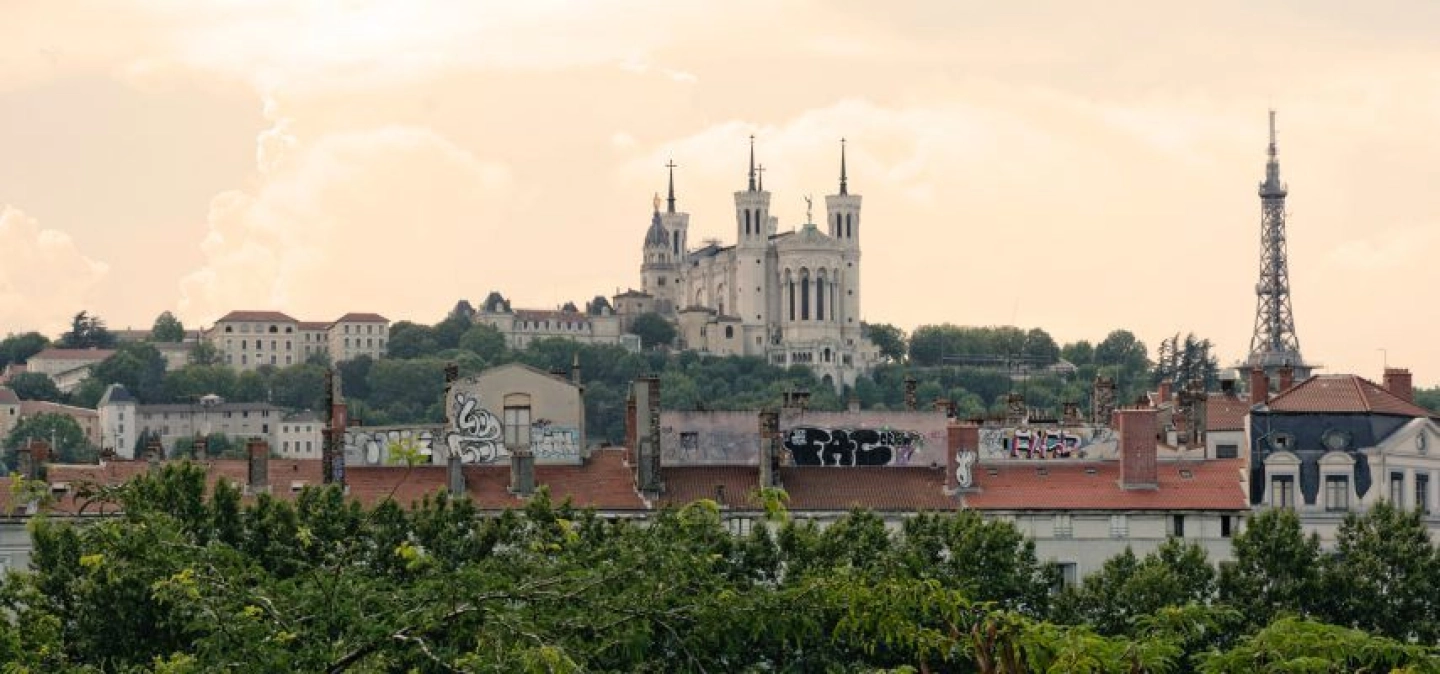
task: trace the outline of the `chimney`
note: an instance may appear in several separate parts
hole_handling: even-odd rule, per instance
[[[847,407],[848,412],[853,413],[857,413],[861,411],[861,402],[857,394],[852,390],[851,394],[848,400]]]
[[[978,458],[979,427],[972,423],[950,423],[947,427],[946,478],[945,486],[947,493],[953,493],[958,490],[974,488],[972,471]],[[962,454],[973,454],[974,459],[962,459]]]
[[[1250,396],[1249,400],[1251,405],[1263,404],[1268,401],[1269,395],[1269,379],[1262,367],[1256,366],[1250,370]]]
[[[517,445],[511,449],[511,476],[510,491],[518,495],[527,496],[534,492],[535,483],[534,457],[530,447],[525,445]]]
[[[635,393],[633,389],[627,396],[626,403],[624,444],[627,462],[632,466],[636,465],[638,458],[636,453],[638,448],[637,417],[637,406]]]
[[[572,360],[571,378],[574,385],[578,387],[582,385],[580,357],[578,351],[574,353]]]
[[[1384,371],[1384,388],[1392,394],[1410,403],[1414,402],[1412,379],[1411,373],[1408,369],[1387,367]]]
[[[259,437],[248,439],[246,444],[248,461],[248,483],[251,493],[267,492],[269,488],[268,479],[268,465],[270,449],[267,442]]]
[[[640,492],[649,495],[657,495],[662,491],[660,452],[660,381],[657,376],[648,375],[637,380],[634,385],[634,392],[636,400],[637,460],[637,485]]]
[[[1078,403],[1071,401],[1063,402],[1062,424],[1068,426],[1078,425],[1081,423],[1079,407]]]
[[[1283,364],[1277,371],[1279,382],[1278,392],[1283,392],[1289,390],[1294,384],[1294,368],[1288,364]]]
[[[158,434],[152,434],[147,442],[145,446],[145,455],[148,465],[148,471],[153,472],[158,471],[164,452],[161,440]]]
[[[759,412],[760,453],[758,458],[759,470],[759,487],[763,488],[779,486],[779,413],[773,409],[766,409]]]
[[[1159,383],[1157,395],[1156,406],[1158,406],[1171,401],[1172,393],[1172,383],[1170,379],[1166,378]]]
[[[949,400],[944,398],[937,398],[933,403],[933,407],[935,411],[943,413],[948,417],[951,411],[951,404]]]
[[[1157,448],[1156,441],[1156,411],[1152,408],[1137,408],[1120,409],[1116,412],[1120,447],[1120,479],[1121,487],[1128,490],[1145,489],[1156,489],[1158,484]]]
[[[344,398],[341,376],[337,368],[331,367],[326,372],[327,411],[329,415],[322,433],[322,475],[324,484],[345,484],[344,441],[347,424],[347,406]]]
[[[916,390],[917,384],[916,379],[912,376],[907,375],[904,380],[904,402],[906,411],[917,411],[917,406]]]
[[[452,498],[458,498],[462,496],[466,493],[466,483],[462,468],[462,464],[458,454],[451,453],[447,460],[447,491]]]
[[[1112,422],[1112,417],[1115,407],[1115,384],[1113,378],[1097,376],[1092,384],[1092,399],[1091,422],[1095,424],[1109,426]]]

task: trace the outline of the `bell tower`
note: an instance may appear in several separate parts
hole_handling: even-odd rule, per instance
[[[840,315],[836,316],[843,333],[849,334],[851,330],[858,336],[860,323],[860,252],[859,243],[862,196],[849,193],[846,156],[846,140],[841,138],[839,189],[837,194],[826,196],[827,223],[825,231],[841,245],[842,259],[845,265],[841,272],[840,287],[836,290],[841,294]]]

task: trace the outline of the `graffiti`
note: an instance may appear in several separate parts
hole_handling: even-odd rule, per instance
[[[531,447],[533,456],[538,460],[543,459],[575,459],[579,457],[579,430],[557,427],[548,423],[544,425],[538,424],[532,424],[531,435]]]
[[[795,465],[824,466],[899,466],[908,465],[915,452],[924,445],[923,436],[917,432],[886,429],[828,429],[806,426],[790,429],[784,436],[784,447],[789,450]]]
[[[965,451],[963,450],[957,453],[957,463],[956,474],[958,485],[962,488],[970,488],[973,484],[972,466],[978,459],[978,453],[974,451]]]
[[[415,443],[421,456],[429,460],[434,456],[435,429],[427,428],[376,428],[352,427],[345,431],[343,453],[346,463],[354,465],[384,465],[390,462],[389,449],[392,445],[409,440]]]
[[[981,446],[986,457],[1002,459],[1095,459],[1112,458],[1117,450],[1116,438],[1113,431],[1107,428],[1081,427],[1051,428],[1035,427],[1013,427],[1009,428],[981,428]]]
[[[480,406],[478,398],[463,392],[457,392],[454,397],[452,427],[445,433],[444,442],[451,455],[460,456],[463,463],[491,463],[509,455],[504,446],[502,424],[494,414]]]

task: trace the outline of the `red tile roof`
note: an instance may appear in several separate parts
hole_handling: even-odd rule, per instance
[[[661,468],[665,491],[659,500],[660,505],[681,506],[700,499],[716,500],[722,505],[740,508],[757,508],[761,505],[752,498],[758,487],[758,466],[676,466]],[[723,488],[723,499],[717,495],[717,486]]]
[[[944,474],[942,470],[918,467],[783,467],[780,471],[781,485],[789,496],[788,508],[793,511],[845,511],[857,507],[878,511],[926,511],[953,510],[959,505],[957,500],[944,494]],[[723,487],[723,506],[758,509],[761,505],[753,498],[758,486],[758,468],[753,466],[684,466],[663,468],[663,475],[666,491],[660,499],[660,505],[682,505],[700,499],[721,500],[716,487]]]
[[[352,312],[344,315],[335,321],[335,323],[347,322],[356,323],[389,323],[389,320],[378,314],[374,313],[360,313]]]
[[[47,348],[33,355],[28,359],[27,364],[32,364],[36,360],[85,360],[97,362],[104,360],[115,354],[116,350],[108,349],[77,349]]]
[[[228,313],[215,322],[298,322],[294,318],[282,312],[258,310],[236,310]]]
[[[17,405],[21,402],[13,390],[7,387],[0,387],[0,404]]]
[[[986,510],[1242,510],[1249,508],[1247,495],[1242,486],[1243,459],[1197,461],[1161,461],[1158,465],[1158,488],[1151,490],[1124,490],[1119,485],[1119,462],[1016,462],[975,465],[973,475],[978,491],[964,493],[965,507]],[[1181,471],[1189,471],[1190,477],[1185,477]]]
[[[297,327],[301,330],[326,331],[332,323],[325,321],[299,321]]]
[[[20,401],[20,415],[27,416],[44,413],[56,413],[79,417],[98,417],[98,411],[94,409],[66,405],[45,401]]]
[[[1432,413],[1391,393],[1376,383],[1355,375],[1316,375],[1271,399],[1268,404],[1268,410],[1277,412],[1348,413],[1369,413],[1413,417],[1431,417]]]
[[[1210,394],[1206,403],[1206,430],[1215,431],[1243,430],[1245,418],[1249,411],[1251,406],[1248,401],[1235,396],[1222,394]]]

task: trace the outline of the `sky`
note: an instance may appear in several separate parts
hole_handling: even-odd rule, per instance
[[[475,303],[497,289],[517,307],[550,308],[639,286],[640,253],[654,192],[665,190],[665,162],[675,160],[678,208],[691,214],[691,240],[735,241],[733,193],[743,188],[750,134],[783,231],[804,224],[804,197],[837,191],[839,139],[847,138],[850,192],[864,195],[862,312],[871,323],[1041,326],[1062,343],[1129,328],[1154,349],[1168,335],[1191,332],[1214,343],[1223,366],[1243,360],[1253,331],[1268,109],[1277,109],[1282,176],[1290,187],[1288,233],[1293,306],[1302,352],[1329,371],[1379,378],[1383,365],[1410,367],[1419,386],[1440,385],[1439,313],[1429,293],[1440,285],[1440,133],[1440,4],[1432,1],[1113,2],[676,2],[260,0],[53,0],[0,6],[0,334],[35,329],[56,335],[81,308],[117,327],[147,328],[163,310],[198,328],[233,309],[276,309],[310,321],[362,310],[430,324],[463,298]]]

